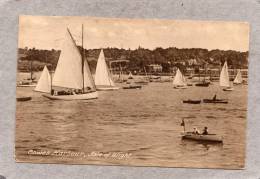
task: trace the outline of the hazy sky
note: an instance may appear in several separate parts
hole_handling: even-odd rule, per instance
[[[242,22],[200,21],[176,20],[161,20],[122,19],[79,17],[42,16],[20,16],[19,21],[19,42],[18,46],[22,48],[26,46],[30,48],[34,47],[40,49],[60,49],[63,42],[63,38],[67,27],[69,28],[78,45],[81,45],[81,27],[84,23],[84,47],[88,49],[112,47],[137,49],[140,46],[146,48],[153,49],[157,47],[161,47],[165,48],[169,47],[186,48],[200,48],[230,50],[248,51],[249,41],[249,24]]]

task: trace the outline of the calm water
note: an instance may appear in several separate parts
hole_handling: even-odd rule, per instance
[[[151,166],[188,167],[232,168],[243,167],[245,154],[245,137],[247,102],[247,85],[235,86],[235,90],[231,92],[223,92],[216,83],[207,88],[193,86],[183,90],[172,89],[172,83],[151,83],[140,90],[125,90],[121,89],[117,91],[99,92],[99,98],[91,101],[52,101],[42,97],[40,93],[32,92],[32,88],[17,88],[17,95],[29,95],[33,97],[32,101],[22,102],[17,102],[16,139],[16,160],[23,162],[90,164],[92,164]],[[202,144],[191,141],[182,141],[180,135],[183,129],[180,123],[182,119],[185,119],[187,129],[191,130],[195,126],[202,130],[204,126],[208,126],[210,132],[222,135],[224,139],[224,144]],[[89,153],[93,152],[108,153],[115,152],[132,153],[129,158],[121,160],[112,158],[96,157],[46,156],[27,155],[28,151],[33,149],[40,151],[53,151],[58,150]],[[183,104],[181,100],[188,99],[212,98],[215,92],[219,98],[229,98],[229,104]]]

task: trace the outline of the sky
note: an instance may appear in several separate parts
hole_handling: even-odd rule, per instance
[[[217,21],[201,21],[179,20],[145,19],[125,19],[88,17],[56,16],[19,16],[19,38],[18,47],[22,48],[26,47],[30,48],[45,49],[61,49],[66,30],[68,27],[78,45],[81,45],[82,24],[84,25],[84,29],[83,33],[84,37],[84,48],[89,49],[112,47],[136,49],[140,46],[144,48],[153,49],[157,47],[168,48],[168,47],[187,48],[201,48],[210,49],[233,50],[245,52],[249,50],[249,24],[245,22]]]

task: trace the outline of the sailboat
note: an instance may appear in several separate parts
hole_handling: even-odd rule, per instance
[[[39,80],[38,81],[38,82],[34,90],[34,91],[46,93],[50,93],[51,91],[51,78],[50,74],[46,65],[45,65]]]
[[[130,72],[128,76],[128,79],[133,79],[133,76],[131,72]]]
[[[48,99],[55,100],[85,100],[94,99],[98,98],[98,92],[97,94],[95,83],[89,68],[88,62],[84,56],[83,39],[83,25],[82,28],[82,50],[81,54],[68,28],[65,35],[64,43],[62,47],[61,52],[55,72],[53,78],[51,85],[51,94],[42,95]]]
[[[228,68],[227,63],[227,62],[226,60],[221,71],[220,76],[220,86],[225,87],[227,87],[222,90],[224,91],[233,91],[234,89],[231,85],[229,78]]]
[[[238,70],[237,74],[233,82],[235,84],[242,84],[243,80],[242,77],[241,72],[242,71]]]
[[[186,80],[184,76],[179,69],[180,68],[178,68],[175,76],[173,82],[174,88],[179,89],[186,89],[187,87],[187,85]]]
[[[117,87],[112,79],[111,73],[110,73],[106,63],[104,53],[102,48],[97,62],[96,72],[95,75],[95,84],[97,88],[97,90],[117,90],[120,88],[118,87]]]

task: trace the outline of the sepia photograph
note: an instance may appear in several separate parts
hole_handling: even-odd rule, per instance
[[[128,19],[75,16],[38,16],[20,15],[19,20],[19,27],[17,57],[16,114],[15,158],[17,162],[104,165],[141,166],[207,168],[238,169],[245,168],[247,109],[249,38],[249,26],[248,22],[228,21],[207,21],[156,19]]]

